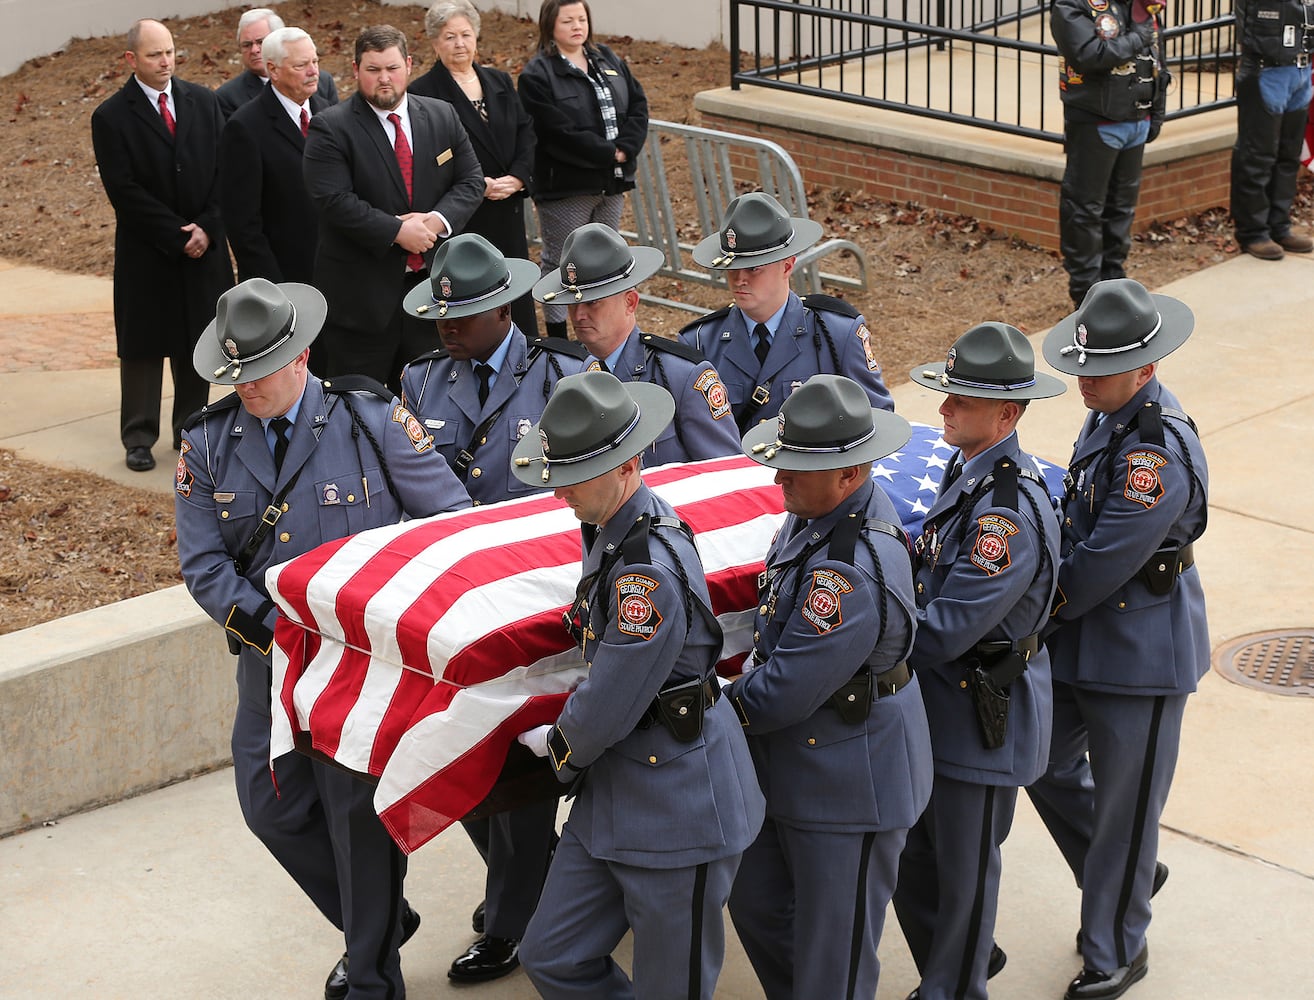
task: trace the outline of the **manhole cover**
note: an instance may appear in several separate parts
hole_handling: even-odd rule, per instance
[[[1214,668],[1227,679],[1239,684],[1285,695],[1314,695],[1314,630],[1307,629],[1290,630],[1256,633],[1240,637],[1219,648],[1214,655]]]

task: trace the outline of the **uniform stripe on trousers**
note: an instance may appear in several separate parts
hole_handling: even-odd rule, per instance
[[[860,861],[857,875],[852,935],[846,995],[847,1000],[854,1000],[859,967],[862,955],[865,930],[868,892],[867,888],[871,855],[876,834],[871,830],[863,835]]]
[[[704,863],[696,866],[692,902],[692,909],[689,968],[689,1000],[701,1000],[701,974],[704,907],[708,864]]]
[[[1164,696],[1157,696],[1155,702],[1147,736],[1132,832],[1119,900],[1115,915],[1115,948],[1118,967],[1127,966],[1130,962],[1122,929],[1129,906],[1139,858],[1141,853],[1145,823],[1154,776],[1160,729],[1165,702]]]
[[[993,802],[996,790],[995,786],[987,786],[985,792],[979,846],[977,876],[972,907],[966,934],[966,947],[963,953],[955,995],[959,997],[966,995],[971,983],[972,970],[979,940],[985,900],[987,873],[993,846]]]

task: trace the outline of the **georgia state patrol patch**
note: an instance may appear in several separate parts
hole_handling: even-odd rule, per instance
[[[1127,454],[1128,471],[1124,494],[1127,499],[1140,503],[1147,509],[1152,507],[1164,494],[1164,487],[1158,471],[1168,461],[1162,456],[1149,451],[1136,451]]]
[[[432,435],[427,432],[421,422],[402,405],[397,405],[392,414],[392,420],[402,425],[416,452],[423,453],[432,448],[434,441]]]
[[[811,588],[801,608],[802,617],[814,627],[819,635],[823,635],[843,623],[842,596],[853,591],[853,587],[844,576],[834,570],[819,569],[814,571]]]
[[[1007,568],[1011,561],[1009,542],[1010,537],[1018,532],[1019,528],[1009,519],[1000,515],[988,514],[978,519],[978,535],[970,557],[971,563],[989,575],[996,575]]]
[[[187,465],[185,455],[190,449],[188,442],[183,441],[180,450],[180,454],[177,465],[175,478],[176,482],[176,491],[178,495],[186,498],[190,497],[194,478]]]
[[[730,414],[731,408],[728,398],[728,394],[716,371],[712,369],[702,373],[695,382],[694,388],[705,396],[713,420],[718,420]]]
[[[658,581],[644,575],[631,573],[620,576],[616,581],[617,599],[617,627],[622,633],[640,638],[646,641],[655,636],[663,620],[650,595],[659,585]]]
[[[869,371],[880,373],[881,367],[875,355],[870,331],[864,323],[859,325],[856,335],[862,345]]]

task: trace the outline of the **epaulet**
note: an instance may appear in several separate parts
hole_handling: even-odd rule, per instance
[[[640,335],[640,341],[647,348],[677,356],[695,363],[699,363],[706,360],[704,353],[697,348],[678,341],[651,334],[645,333]]]
[[[709,322],[715,322],[726,318],[733,307],[733,303],[720,309],[704,315],[688,324],[679,331],[681,335]]]
[[[338,394],[353,392],[366,392],[377,396],[385,401],[392,401],[393,393],[382,384],[365,375],[354,375],[337,376],[321,380],[322,389],[327,393]]]
[[[412,365],[425,362],[445,360],[449,357],[447,349],[441,347],[433,351],[420,355],[407,364]]]
[[[188,417],[183,426],[184,430],[190,430],[204,420],[217,413],[232,409],[241,404],[239,394],[235,391],[215,402],[208,404],[197,410]]]
[[[528,348],[532,350],[536,348],[542,350],[565,355],[584,361],[589,355],[588,350],[581,344],[574,342],[562,337],[539,337],[528,340]]]
[[[811,294],[802,297],[801,301],[805,308],[815,311],[824,311],[831,312],[851,318],[857,318],[862,314],[851,303],[839,298],[822,294]]]

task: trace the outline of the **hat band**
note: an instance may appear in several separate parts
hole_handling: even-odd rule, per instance
[[[1008,391],[1030,387],[1036,384],[1034,375],[1029,379],[1017,382],[983,381],[965,379],[943,373],[939,377],[940,384],[945,387],[956,385],[968,388],[987,389],[995,389],[1003,391]]]
[[[836,442],[832,444],[816,445],[805,445],[792,442],[780,437],[776,442],[776,446],[782,450],[808,454],[830,454],[843,453],[857,447],[871,439],[875,433],[874,423],[872,428],[860,437],[844,442]]]
[[[274,341],[267,347],[253,354],[245,356],[229,356],[229,360],[213,372],[215,378],[222,377],[227,371],[235,381],[240,375],[243,365],[254,362],[271,354],[280,348],[291,339],[295,331],[296,319],[296,304],[289,302],[290,314],[288,320],[280,330]],[[221,349],[226,340],[221,338]],[[235,343],[228,339],[228,343]]]
[[[567,284],[563,283],[563,288],[558,291],[547,292],[543,296],[543,301],[550,301],[563,291],[570,291],[574,293],[576,301],[581,301],[584,292],[628,277],[632,272],[635,266],[635,260],[632,255],[625,267],[619,271],[594,281],[588,282]]]
[[[1086,364],[1087,355],[1114,355],[1146,347],[1159,331],[1162,325],[1162,317],[1160,313],[1156,313],[1156,321],[1154,327],[1138,341],[1123,346],[1107,348],[1093,348],[1076,343],[1077,330],[1084,324],[1078,324],[1074,329],[1074,343],[1061,348],[1059,353],[1064,356],[1078,352],[1078,366]]]
[[[716,258],[712,261],[712,267],[730,263],[738,257],[750,258],[775,252],[787,247],[794,241],[796,233],[792,227],[784,241],[767,247],[753,250],[727,250],[722,246],[723,252],[721,256]]]
[[[560,457],[544,458],[545,464],[551,465],[555,464],[566,465],[574,464],[588,460],[601,455],[618,447],[627,436],[634,431],[641,419],[641,411],[636,402],[633,416],[626,426],[610,437],[605,439],[599,446],[591,450],[576,453]]]
[[[439,318],[444,316],[449,308],[466,306],[490,299],[504,291],[511,285],[512,276],[509,269],[504,278],[497,284],[486,292],[462,299],[449,298],[440,299],[432,295],[432,281],[430,286],[431,298],[431,304],[416,307],[416,313],[425,313],[437,305]]]

